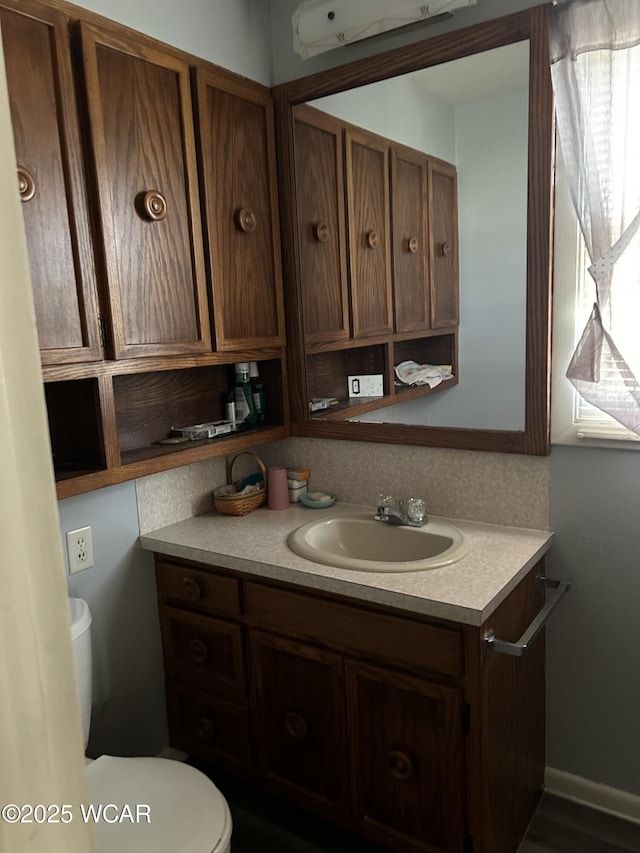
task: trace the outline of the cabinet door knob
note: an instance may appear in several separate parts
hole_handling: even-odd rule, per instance
[[[240,208],[235,212],[234,217],[235,224],[238,230],[248,233],[255,231],[257,227],[257,220],[254,212],[248,208]]]
[[[183,584],[184,594],[187,600],[194,602],[199,601],[202,597],[202,590],[199,583],[193,578],[186,575],[183,579]]]
[[[313,225],[313,235],[316,241],[321,242],[328,242],[330,234],[328,225],[324,222],[320,222]]]
[[[197,638],[192,638],[188,643],[188,649],[193,659],[197,663],[205,663],[209,658],[209,653],[207,647],[203,641]]]
[[[419,244],[417,237],[412,237],[408,239],[407,245],[409,252],[413,254],[417,253]]]
[[[442,256],[446,257],[450,257],[451,251],[450,244],[446,241],[442,243],[441,248],[441,252]]]
[[[379,244],[379,238],[378,234],[374,229],[366,233],[365,240],[366,244],[368,248],[372,249],[376,249]]]
[[[290,737],[297,739],[304,738],[308,733],[308,726],[304,718],[298,712],[288,712],[284,718],[284,722],[285,730]]]
[[[35,196],[36,190],[35,180],[30,172],[26,168],[19,166],[17,170],[19,194],[21,202],[26,202],[30,200]]]
[[[388,766],[392,776],[399,781],[407,781],[414,775],[414,767],[410,757],[406,752],[393,750],[389,754]]]
[[[199,740],[208,741],[212,739],[215,733],[215,728],[212,721],[205,717],[201,717],[195,722],[194,729],[194,733]]]
[[[165,197],[157,190],[148,190],[138,196],[138,200],[141,206],[142,214],[151,221],[161,221],[167,216],[167,205]]]

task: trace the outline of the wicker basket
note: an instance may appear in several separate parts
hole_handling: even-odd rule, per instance
[[[267,472],[263,461],[255,454],[249,451],[244,451],[237,454],[230,461],[227,457],[226,469],[227,485],[233,485],[233,465],[238,458],[244,455],[251,456],[257,463],[263,475],[263,488],[246,495],[216,495],[216,489],[213,494],[215,509],[222,514],[238,516],[244,516],[265,503],[267,495]]]

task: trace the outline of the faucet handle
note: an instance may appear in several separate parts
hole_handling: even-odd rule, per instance
[[[401,502],[400,502],[392,495],[381,493],[378,498],[378,508],[392,507],[396,507],[401,506]]]
[[[426,505],[424,500],[420,498],[410,497],[407,503],[407,515],[410,520],[414,522],[421,523],[426,519]]]

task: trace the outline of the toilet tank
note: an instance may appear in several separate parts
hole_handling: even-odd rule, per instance
[[[92,657],[90,628],[91,624],[91,613],[86,601],[76,598],[70,598],[71,628],[77,687],[82,717],[85,751],[88,743],[92,702]]]

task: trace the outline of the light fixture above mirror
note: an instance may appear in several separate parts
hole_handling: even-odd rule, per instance
[[[294,51],[305,59],[330,50],[395,29],[449,13],[462,6],[474,5],[478,0],[433,0],[429,3],[418,3],[414,0],[395,0],[391,6],[387,0],[303,0],[296,9],[292,17]]]

